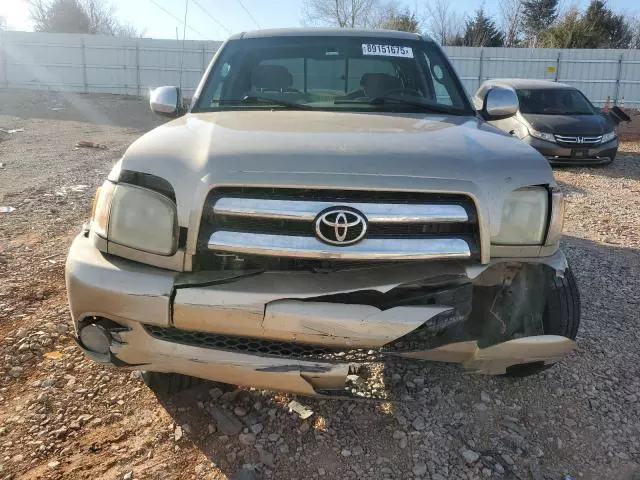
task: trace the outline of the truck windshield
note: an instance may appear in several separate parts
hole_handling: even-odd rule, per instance
[[[572,89],[521,89],[516,91],[519,99],[521,113],[526,114],[559,115],[595,115],[595,109],[588,100],[580,91]]]
[[[235,109],[301,109],[351,111],[419,111],[471,115],[473,112],[457,77],[449,63],[436,45],[429,41],[389,38],[300,36],[231,40],[223,48],[212,67],[192,111],[215,111]]]

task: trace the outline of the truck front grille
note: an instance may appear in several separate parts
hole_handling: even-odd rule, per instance
[[[202,217],[197,262],[201,269],[234,268],[259,268],[271,270],[293,270],[315,268],[337,269],[382,262],[417,261],[436,259],[469,259],[479,255],[479,238],[477,214],[473,201],[468,197],[460,195],[402,192],[369,192],[341,190],[282,189],[260,188],[218,188],[209,194]],[[322,214],[334,209],[346,212],[354,212],[364,220],[366,231],[360,241],[346,246],[320,238],[315,229]],[[361,228],[359,224],[348,232],[353,239],[353,229]],[[327,229],[333,235],[334,226]]]

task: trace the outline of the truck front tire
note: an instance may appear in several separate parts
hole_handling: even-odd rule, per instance
[[[145,371],[141,373],[141,377],[145,384],[159,397],[165,397],[173,395],[190,388],[204,381],[194,377],[173,373],[153,372]]]
[[[569,266],[562,277],[557,276],[555,272],[551,272],[548,283],[547,300],[543,316],[543,330],[545,335],[559,335],[575,340],[577,335],[580,322],[580,315],[581,307],[579,290],[574,276]],[[531,363],[511,366],[507,369],[506,376],[522,377],[532,375],[552,367],[554,364],[546,365],[542,362]]]

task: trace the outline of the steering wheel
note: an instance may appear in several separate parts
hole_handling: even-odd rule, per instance
[[[406,95],[423,97],[424,95],[419,90],[405,87],[401,88],[395,89],[389,91],[384,94],[389,95],[391,95],[396,94],[401,96]]]

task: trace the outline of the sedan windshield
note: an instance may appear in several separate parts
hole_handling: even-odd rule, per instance
[[[580,91],[572,89],[522,89],[517,91],[520,104],[520,113],[527,114],[558,115],[595,115],[595,110],[589,101]]]
[[[235,109],[293,109],[351,111],[379,111],[428,112],[469,115],[473,113],[459,81],[445,57],[433,42],[407,39],[337,36],[331,37],[313,36],[283,37],[232,40],[228,42],[218,56],[192,111],[215,111]]]

